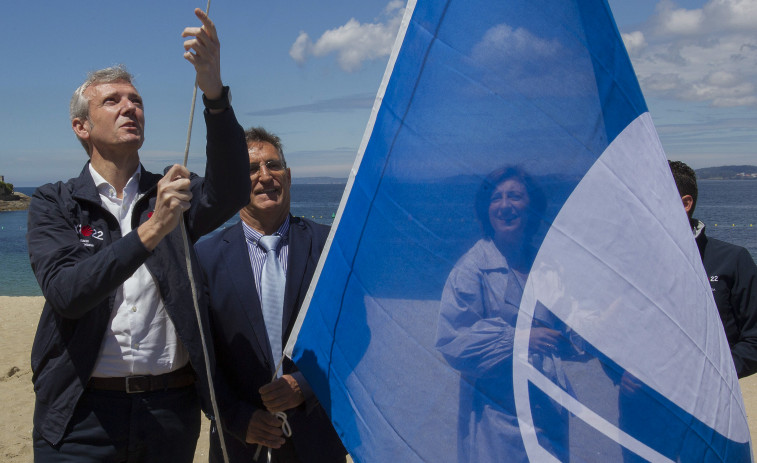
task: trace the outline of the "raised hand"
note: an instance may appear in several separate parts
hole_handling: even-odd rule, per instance
[[[221,97],[223,85],[221,77],[220,60],[220,44],[214,23],[210,19],[201,9],[197,8],[193,11],[203,24],[201,27],[188,27],[183,30],[182,37],[193,37],[184,41],[184,57],[195,67],[198,86],[208,99],[213,100]]]

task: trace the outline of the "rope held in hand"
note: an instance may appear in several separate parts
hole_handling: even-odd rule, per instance
[[[184,247],[184,252],[188,276],[190,283],[194,308],[199,330],[205,363],[206,373],[208,380],[210,398],[218,432],[223,458],[225,463],[229,463],[229,459],[226,447],[222,428],[220,415],[216,399],[212,373],[211,371],[209,355],[199,307],[196,284],[193,275],[190,253],[190,244],[184,221],[180,220],[180,225]],[[189,149],[193,123],[197,94],[197,81],[195,80],[192,99],[184,157],[183,166],[187,167]],[[208,0],[205,13],[208,14],[210,5],[210,0]]]
[[[271,413],[281,422],[281,427],[283,434],[287,437],[292,437],[292,431],[285,412],[280,411],[275,413]],[[278,373],[282,366],[284,358],[283,354],[277,365],[271,381],[276,380]],[[256,452],[254,456],[254,460],[257,461],[263,447],[263,444],[258,444],[257,447]],[[267,459],[269,463],[272,461],[271,449],[269,449]]]

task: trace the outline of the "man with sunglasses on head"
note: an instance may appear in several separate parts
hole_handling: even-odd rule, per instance
[[[241,221],[213,237],[197,243],[196,249],[203,270],[209,301],[209,314],[217,362],[216,389],[222,422],[212,424],[210,439],[210,462],[222,462],[218,431],[222,428],[230,462],[253,462],[259,445],[265,446],[257,461],[266,461],[269,448],[273,462],[304,462],[321,463],[344,462],[346,453],[324,410],[318,403],[306,380],[291,360],[285,359],[280,366],[283,346],[297,317],[328,235],[329,227],[290,215],[291,171],[286,165],[280,138],[262,128],[254,127],[245,132],[249,155],[250,201],[240,212]],[[284,433],[277,412],[285,412],[293,435],[289,439]]]

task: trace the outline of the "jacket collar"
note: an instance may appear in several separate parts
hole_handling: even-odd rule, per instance
[[[75,198],[82,199],[99,204],[100,200],[99,194],[94,181],[89,171],[90,162],[88,160],[78,177],[72,179],[72,193]]]
[[[75,198],[81,199],[100,204],[100,199],[98,190],[92,177],[89,171],[90,162],[88,161],[82,170],[79,176],[71,180],[72,189],[72,193]],[[157,183],[162,176],[151,173],[145,170],[140,162],[139,168],[141,172],[138,193],[142,195],[157,187]]]
[[[509,271],[509,266],[506,259],[498,249],[492,240],[488,238],[482,238],[475,244],[471,250],[482,271]]]

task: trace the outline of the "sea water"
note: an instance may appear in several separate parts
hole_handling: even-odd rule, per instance
[[[757,180],[700,180],[698,184],[699,194],[694,216],[705,223],[707,236],[738,245],[746,248],[757,262]]]
[[[0,296],[33,296],[42,295],[30,266],[25,237],[27,211],[0,212]]]
[[[27,229],[27,211],[11,211],[9,212],[0,212],[0,296],[42,296],[41,291],[30,266],[25,236]],[[332,225],[345,186],[344,182],[334,184],[293,184],[291,190],[291,203],[290,212],[294,215],[307,218],[316,222],[328,225]],[[236,215],[217,230],[206,237],[211,236],[237,222],[240,218]],[[33,187],[18,187],[14,190],[31,196],[36,188]]]
[[[695,216],[706,223],[706,231],[708,236],[742,246],[748,249],[754,259],[757,260],[757,180],[699,180],[699,196]],[[41,292],[30,268],[25,238],[27,211],[13,211],[0,213],[0,296],[40,296]],[[344,184],[295,184],[291,188],[291,213],[324,224],[331,225],[344,189]],[[238,221],[238,216],[235,216],[210,236]],[[34,192],[34,188],[17,187],[16,191],[30,195]]]

